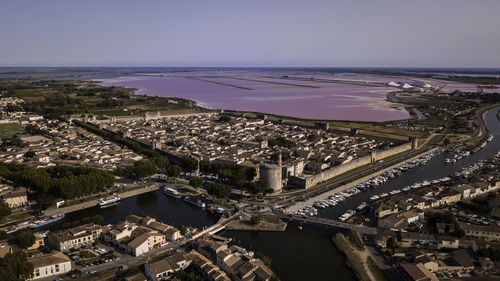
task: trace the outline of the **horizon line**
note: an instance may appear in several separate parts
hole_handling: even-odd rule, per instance
[[[204,65],[198,66],[176,65],[169,66],[167,65],[80,65],[76,64],[74,65],[0,65],[0,68],[121,68],[125,67],[130,68],[220,68],[238,68],[242,69],[263,68],[275,69],[279,68],[284,69],[304,69],[308,68],[313,69],[420,69],[424,70],[437,69],[461,69],[468,70],[466,69],[475,70],[500,70],[500,67],[468,67],[446,66],[265,66],[212,66]]]

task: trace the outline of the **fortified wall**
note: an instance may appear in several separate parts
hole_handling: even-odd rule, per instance
[[[299,187],[306,188],[306,189],[315,185],[321,182],[323,182],[362,166],[373,163],[380,160],[412,149],[412,143],[410,142],[402,145],[384,150],[375,151],[370,155],[358,158],[351,161],[345,164],[334,167],[327,169],[320,173],[312,175],[306,175],[297,177],[293,176],[289,178],[289,182],[294,185]]]

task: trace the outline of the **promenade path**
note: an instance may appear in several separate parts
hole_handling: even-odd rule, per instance
[[[101,198],[77,204],[60,208],[50,208],[44,211],[45,215],[49,216],[72,212],[92,207],[97,206]],[[141,188],[139,188],[124,192],[119,194],[122,199],[157,190],[161,187],[157,184],[151,184]],[[103,193],[103,195],[105,194],[107,193]]]

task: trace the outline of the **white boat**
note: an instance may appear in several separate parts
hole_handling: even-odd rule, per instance
[[[50,224],[54,223],[61,220],[65,218],[65,214],[61,214],[59,215],[55,215],[50,217],[46,217],[40,218],[34,221],[30,224],[29,223],[28,227],[33,229],[37,228]]]
[[[393,190],[388,193],[392,195],[393,195],[397,194],[401,192],[401,190],[397,189],[395,190]]]
[[[325,206],[319,202],[315,202],[317,203],[314,203],[314,207],[321,208],[325,208]]]
[[[194,205],[201,208],[205,208],[206,205],[205,204],[203,201],[197,198],[188,196],[188,197],[185,198],[184,201]]]
[[[359,205],[358,205],[356,209],[359,211],[363,210],[367,205],[365,202],[363,202]]]
[[[225,213],[226,211],[224,208],[220,207],[216,207],[215,210],[216,213],[221,214],[221,215]]]
[[[493,135],[490,135],[487,139],[488,143],[489,142],[493,140]]]
[[[369,199],[372,201],[378,200],[380,197],[377,195],[373,195],[375,196],[371,196]]]
[[[118,204],[121,200],[122,199],[118,196],[115,195],[110,197],[103,199],[105,198],[100,199],[98,206],[100,206],[102,208],[113,206]]]
[[[181,198],[181,194],[175,189],[171,188],[165,188],[163,193],[169,196],[174,198],[179,199]]]
[[[389,194],[385,192],[383,193],[382,193],[378,196],[381,198],[387,197],[388,195]]]

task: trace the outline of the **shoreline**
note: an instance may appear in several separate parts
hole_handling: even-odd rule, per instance
[[[102,197],[85,202],[65,207],[59,208],[53,208],[44,210],[44,215],[50,216],[69,213],[97,206],[100,199],[105,197],[111,195],[111,193],[105,193]],[[153,191],[159,190],[161,186],[152,184],[141,188],[134,189],[120,194],[120,198],[124,199],[126,198],[135,196]]]

